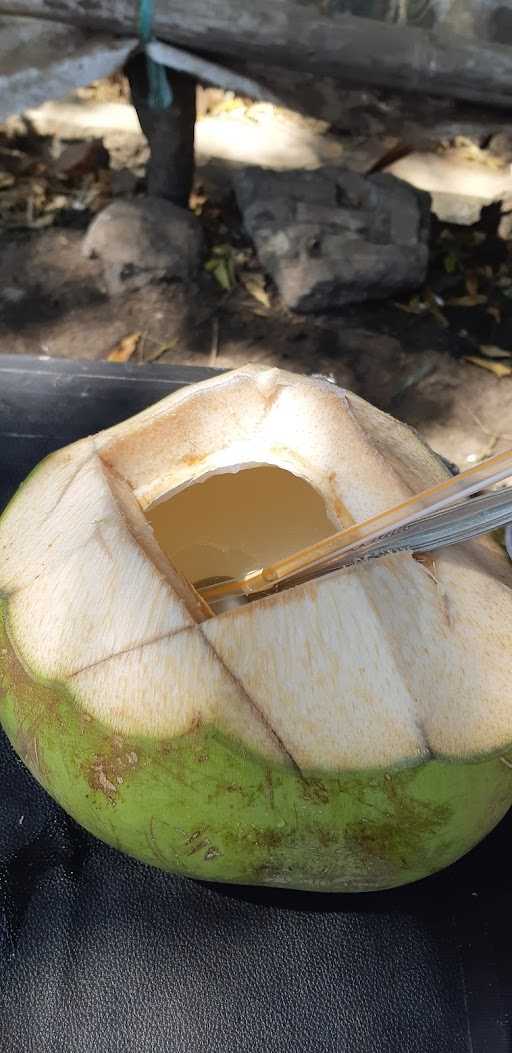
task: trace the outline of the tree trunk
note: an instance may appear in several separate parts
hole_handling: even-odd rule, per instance
[[[156,0],[154,27],[157,38],[232,61],[242,60],[332,76],[341,82],[440,95],[507,107],[512,104],[512,49],[494,41],[512,42],[512,12],[504,0],[162,0]],[[27,15],[133,36],[135,30],[135,0],[45,0],[0,0],[0,14]],[[373,17],[355,17],[351,11],[363,12]]]
[[[153,110],[147,105],[148,88],[145,57],[140,53],[130,59],[125,68],[129,81],[132,99],[142,128],[150,147],[150,157],[147,168],[146,177],[148,194],[164,198],[177,205],[187,207],[192,186],[194,171],[194,134],[196,114],[196,81],[189,76],[171,71],[167,74],[173,95],[172,105],[166,110]]]

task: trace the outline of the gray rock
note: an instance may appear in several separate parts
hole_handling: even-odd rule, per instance
[[[326,168],[312,172],[299,171],[283,172],[246,168],[233,174],[233,183],[245,226],[254,243],[263,267],[273,278],[286,305],[303,313],[328,311],[347,303],[385,297],[418,287],[425,279],[428,257],[428,240],[430,221],[430,197],[390,175],[377,174],[366,177],[337,168]]]
[[[159,198],[149,198],[132,201],[117,200],[108,205],[92,222],[83,242],[83,252],[89,258],[97,258],[101,261],[105,286],[110,296],[136,290],[158,281],[174,279],[188,280],[195,275],[200,265],[204,247],[201,227],[196,217],[188,211]]]

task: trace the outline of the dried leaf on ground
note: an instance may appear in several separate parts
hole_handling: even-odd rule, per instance
[[[263,276],[253,275],[242,275],[241,278],[242,283],[247,292],[264,307],[270,308],[271,304],[269,295],[265,287],[265,280]]]
[[[133,355],[137,348],[141,336],[141,332],[134,332],[124,337],[120,341],[107,356],[107,362],[126,363]]]
[[[54,223],[55,217],[53,213],[49,212],[28,221],[26,225],[29,228],[34,230],[43,229],[50,226]]]
[[[28,229],[35,230],[50,226],[59,219],[59,213],[65,210],[98,211],[109,201],[112,193],[111,182],[112,174],[108,168],[95,168],[91,171],[78,167],[72,179],[52,166],[19,153],[16,157],[16,166],[4,168],[6,155],[4,150],[0,155],[0,224],[11,229]],[[82,161],[92,161],[89,144],[73,144],[73,151],[82,151]],[[83,151],[84,147],[90,151],[87,159]]]
[[[438,153],[445,153],[446,156],[476,162],[490,167],[499,169],[504,167],[503,161],[498,156],[483,148],[476,142],[467,136],[461,135],[456,135],[451,145],[446,150],[442,149]]]
[[[501,324],[502,319],[502,315],[501,310],[497,305],[492,305],[487,308],[487,313],[493,317],[497,324]]]
[[[449,323],[445,316],[440,309],[439,303],[435,293],[430,289],[425,290],[425,299],[431,313],[439,324],[444,328],[449,328]]]
[[[111,191],[111,174],[110,170],[100,170],[95,175],[89,174],[84,177],[79,193],[72,199],[72,207],[78,210],[83,210],[88,209],[94,212],[98,211],[105,206],[110,197]]]
[[[427,309],[427,305],[416,296],[413,296],[408,303],[395,302],[395,306],[403,312],[413,314],[421,314]]]
[[[166,353],[176,349],[178,342],[178,337],[176,337],[160,345],[154,350],[144,355],[144,362],[147,363],[154,362]]]
[[[244,113],[250,108],[251,103],[234,94],[231,90],[222,94],[221,98],[208,107],[207,112],[209,116],[216,116],[221,114],[234,113]]]
[[[3,171],[0,171],[0,191],[13,186],[15,181],[15,177],[11,173]]]
[[[499,378],[503,378],[512,374],[512,366],[506,365],[502,362],[492,361],[488,359],[477,356],[466,356],[464,361],[489,371]]]
[[[0,144],[0,167],[2,174],[7,173],[17,176],[32,170],[38,165],[37,160],[28,156],[20,150]]]
[[[487,303],[487,296],[475,293],[476,294],[470,294],[458,297],[449,298],[446,302],[447,306],[464,307],[473,307],[485,304]]]
[[[58,211],[67,207],[68,201],[67,197],[63,194],[57,194],[53,197],[49,198],[45,205],[45,212],[54,212]]]
[[[494,345],[483,344],[479,346],[480,353],[489,359],[506,359],[512,357],[512,351],[507,350]]]
[[[466,273],[465,284],[468,296],[474,299],[478,293],[478,275],[473,271]]]
[[[193,213],[198,216],[201,216],[205,206],[208,202],[208,197],[204,190],[198,189],[191,192],[189,203],[190,208]]]

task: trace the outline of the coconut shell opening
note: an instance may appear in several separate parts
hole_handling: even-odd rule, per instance
[[[272,465],[261,465],[208,476],[204,481],[197,482],[147,510],[147,517],[159,546],[178,571],[197,588],[212,581],[240,577],[252,570],[267,565],[332,534],[337,527],[328,516],[323,499],[309,483],[288,471]]]

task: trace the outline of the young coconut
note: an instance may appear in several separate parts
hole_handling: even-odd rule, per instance
[[[420,878],[456,860],[492,829],[512,803],[512,591],[512,574],[504,555],[487,539],[443,550],[430,562],[402,553],[368,561],[223,611],[211,611],[194,586],[265,566],[444,479],[447,469],[413,432],[360,399],[329,384],[276,370],[248,367],[179,391],[136,417],[46,458],[20,489],[0,521],[0,587],[3,599],[1,723],[15,748],[43,787],[84,827],[109,843],[157,867],[218,881],[349,891],[391,887]]]

